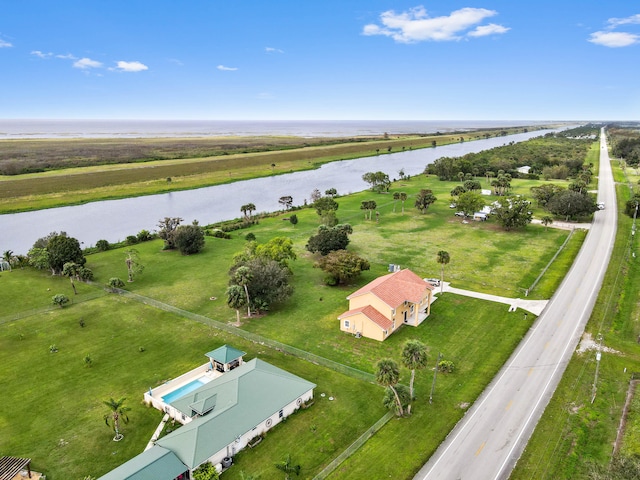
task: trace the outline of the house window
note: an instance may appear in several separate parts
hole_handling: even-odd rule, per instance
[[[415,305],[413,304],[411,304],[410,308],[410,312],[413,316],[414,313]]]
[[[348,320],[344,320],[344,328],[346,328],[346,329],[350,328],[350,321]]]

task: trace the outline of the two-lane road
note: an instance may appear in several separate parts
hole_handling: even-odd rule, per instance
[[[553,393],[578,342],[591,313],[608,265],[615,237],[617,216],[614,185],[604,130],[601,139],[598,201],[605,202],[606,209],[595,213],[593,224],[573,265],[556,293],[522,342],[491,383],[427,463],[414,478],[417,480],[482,480],[507,478],[515,465]]]

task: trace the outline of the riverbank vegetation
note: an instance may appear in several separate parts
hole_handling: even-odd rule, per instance
[[[197,188],[247,179],[316,168],[327,162],[391,153],[510,134],[543,128],[536,126],[444,134],[406,135],[393,135],[348,139],[310,139],[285,137],[193,139],[116,139],[96,140],[76,139],[10,140],[0,141],[0,213],[6,213],[85,203],[91,201],[121,198]]]

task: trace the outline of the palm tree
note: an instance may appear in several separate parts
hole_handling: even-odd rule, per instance
[[[395,388],[399,380],[399,368],[395,361],[388,359],[383,359],[378,362],[376,368],[376,380],[379,384],[392,390],[396,399],[398,416],[403,416],[404,413],[401,400]]]
[[[402,203],[402,212],[404,215],[404,202],[405,202],[407,198],[407,194],[403,192],[401,192],[400,195],[400,199]]]
[[[77,295],[77,290],[75,285],[74,278],[79,278],[79,271],[80,265],[73,262],[68,262],[63,265],[63,270],[62,272],[63,276],[67,276],[70,280],[72,288],[74,292],[74,295]]]
[[[275,464],[275,467],[285,473],[285,480],[291,480],[291,475],[289,474],[295,473],[298,477],[301,469],[301,465],[293,465],[292,459],[290,454],[287,454],[285,460]]]
[[[547,227],[548,225],[553,223],[553,217],[549,216],[543,216],[541,219],[541,223],[545,226],[545,230],[547,230]]]
[[[227,306],[236,310],[236,314],[237,318],[236,326],[240,326],[240,308],[243,308],[246,304],[246,300],[245,293],[240,285],[232,285],[227,288],[226,295],[227,299],[226,300]]]
[[[393,210],[394,214],[396,210],[396,204],[398,199],[399,201],[400,197],[400,193],[398,192],[394,192],[393,194],[394,204]]]
[[[441,280],[440,278],[441,293],[443,292],[444,276],[444,266],[450,262],[450,256],[448,252],[442,250],[437,252],[437,261],[441,266]]]
[[[402,356],[402,362],[405,367],[411,370],[411,376],[409,388],[410,402],[414,399],[414,388],[415,370],[426,367],[428,358],[427,355],[426,346],[421,342],[417,340],[408,340],[403,347]],[[411,403],[409,403],[408,409],[408,413],[411,414]]]
[[[250,296],[249,298],[248,286],[253,278],[253,274],[249,268],[245,266],[240,266],[235,272],[233,277],[236,283],[240,286],[244,288],[245,293],[246,297],[247,313],[248,317],[251,317]]]
[[[141,273],[144,269],[144,267],[139,261],[139,257],[137,249],[129,249],[125,251],[125,263],[127,267],[128,273],[128,282],[134,282],[134,276]]]
[[[112,398],[107,401],[102,402],[111,410],[110,413],[104,415],[104,419],[107,426],[112,426],[115,432],[114,441],[120,441],[123,437],[119,430],[120,420],[122,420],[125,424],[128,423],[129,419],[126,412],[131,408],[123,406],[126,398],[123,397],[116,401]],[[111,420],[112,425],[109,424]]]

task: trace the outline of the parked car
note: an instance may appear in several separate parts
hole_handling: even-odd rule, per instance
[[[440,286],[440,280],[436,278],[425,278],[424,280],[434,286]]]
[[[597,208],[600,210],[604,210],[605,206],[605,203],[603,202],[598,202],[597,204]]]
[[[455,213],[455,216],[461,217],[465,217],[466,216],[464,212],[460,211]]]

